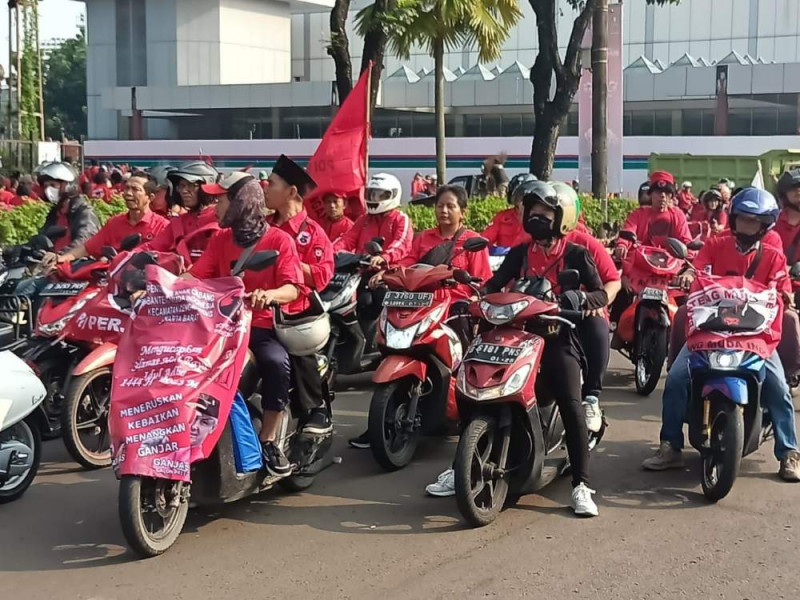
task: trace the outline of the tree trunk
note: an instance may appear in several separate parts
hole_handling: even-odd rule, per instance
[[[352,89],[352,67],[349,49],[349,42],[346,31],[346,24],[351,0],[336,0],[330,14],[330,20],[331,40],[327,52],[333,58],[335,65],[336,82],[339,104],[343,103]]]
[[[433,51],[434,57],[435,79],[434,95],[436,130],[436,136],[435,140],[436,152],[437,180],[439,185],[443,185],[446,181],[445,118],[444,89],[444,39],[437,39],[434,43]]]
[[[368,67],[369,62],[373,61],[370,96],[370,105],[373,110],[377,100],[377,96],[380,86],[387,36],[382,26],[376,26],[364,36],[364,41],[360,74]],[[377,0],[374,2],[373,17],[376,22],[380,20],[381,16],[394,10],[397,0]]]
[[[541,180],[546,181],[551,180],[560,128],[563,119],[557,118],[550,110],[545,110],[541,115],[537,114],[535,120],[534,137],[532,147],[530,163],[530,172]]]

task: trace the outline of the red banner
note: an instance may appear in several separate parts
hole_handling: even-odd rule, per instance
[[[309,162],[307,170],[319,187],[306,200],[306,209],[311,216],[320,222],[324,217],[323,196],[330,191],[348,197],[347,216],[354,219],[364,213],[363,189],[367,178],[366,160],[369,126],[368,121],[369,79],[370,67],[364,72],[337,112],[326,131],[317,149]]]
[[[717,277],[698,272],[687,301],[687,341],[690,351],[713,350],[741,350],[755,353],[765,358],[770,357],[781,339],[782,320],[779,316],[782,310],[780,296],[776,289],[739,276]]]
[[[157,266],[146,266],[147,293],[121,340],[114,368],[111,407],[109,418],[114,467],[119,475],[129,474],[189,481],[190,463],[208,457],[219,439],[227,420],[247,353],[251,314],[243,305],[244,290],[242,280],[234,277],[207,280],[179,279]]]

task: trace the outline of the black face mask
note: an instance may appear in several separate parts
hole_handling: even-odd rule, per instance
[[[524,223],[524,229],[535,241],[543,241],[551,239],[554,237],[553,226],[553,220],[541,215],[532,215],[527,217]]]
[[[738,244],[744,250],[749,250],[763,237],[763,233],[760,233],[748,235],[737,233],[734,234]]]

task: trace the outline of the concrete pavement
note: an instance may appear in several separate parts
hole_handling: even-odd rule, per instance
[[[363,430],[370,395],[368,379],[338,394],[336,455],[344,459],[323,473],[308,492],[292,496],[276,490],[221,508],[218,512],[192,511],[182,537],[165,556],[138,562],[126,548],[117,517],[117,484],[110,470],[85,472],[69,461],[60,441],[46,443],[45,462],[35,483],[21,501],[0,507],[0,598],[34,600],[40,599],[241,598],[303,598],[312,594],[332,598],[567,598],[691,598],[760,599],[796,598],[800,587],[798,539],[800,532],[800,486],[779,481],[771,444],[744,461],[742,473],[729,497],[713,506],[703,499],[699,483],[699,455],[688,450],[686,470],[658,473],[643,472],[638,465],[655,448],[660,418],[660,388],[647,400],[634,394],[631,367],[614,352],[603,404],[612,425],[592,462],[592,481],[601,515],[593,520],[574,519],[569,508],[569,481],[565,478],[501,514],[494,525],[476,531],[463,526],[453,499],[426,498],[422,489],[450,462],[457,439],[429,440],[420,447],[417,460],[402,472],[384,474],[368,452],[348,449],[345,440]]]

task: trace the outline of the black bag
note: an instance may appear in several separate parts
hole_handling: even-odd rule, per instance
[[[455,247],[459,239],[466,230],[461,227],[454,235],[451,240],[442,243],[429,250],[418,262],[418,264],[424,264],[434,266],[445,264],[449,264],[452,260]]]

